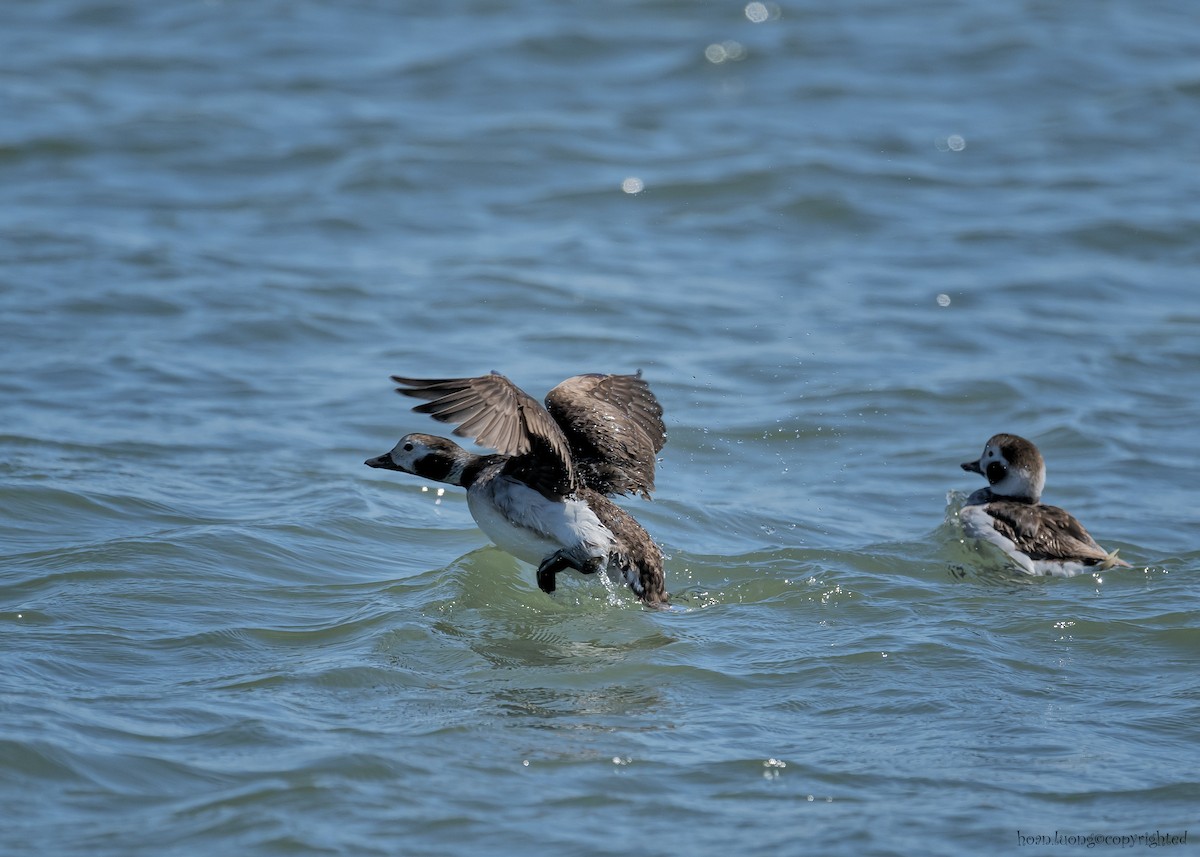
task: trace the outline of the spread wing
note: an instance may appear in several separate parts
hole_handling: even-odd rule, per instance
[[[1088,565],[1105,561],[1110,556],[1095,541],[1078,520],[1065,510],[1054,506],[1001,501],[992,501],[985,506],[997,531],[1014,542],[1017,548],[1035,560],[1076,560]]]
[[[427,401],[412,408],[415,412],[428,414],[438,421],[455,424],[454,434],[464,437],[511,457],[505,471],[524,480],[546,495],[562,495],[570,492],[577,483],[568,442],[558,424],[539,403],[504,376],[494,372],[486,376],[452,379],[416,379],[392,376],[398,393]]]
[[[586,486],[602,494],[638,492],[647,498],[654,487],[655,455],[665,446],[666,436],[662,407],[639,372],[633,375],[592,374],[575,376],[560,383],[546,396],[546,409],[557,423],[566,439],[581,479]]]

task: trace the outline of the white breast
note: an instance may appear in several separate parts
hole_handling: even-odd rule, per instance
[[[548,500],[536,491],[519,482],[506,477],[498,477],[475,485],[467,493],[468,506],[477,524],[499,548],[531,564],[538,565],[548,555],[562,548],[579,550],[584,556],[608,557],[614,546],[613,536],[583,500],[572,499],[556,502]]]

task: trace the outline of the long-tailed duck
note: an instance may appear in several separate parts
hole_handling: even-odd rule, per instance
[[[664,587],[662,552],[640,524],[605,495],[636,492],[647,498],[654,487],[655,457],[667,440],[661,407],[639,372],[634,375],[586,374],[566,379],[547,394],[544,407],[499,372],[472,378],[425,380],[392,376],[398,393],[429,401],[412,409],[457,426],[453,432],[499,452],[483,456],[466,451],[447,438],[419,433],[405,435],[389,453],[365,461],[367,466],[395,470],[466,488],[468,506],[477,524],[495,544],[516,557],[537,566],[537,583],[544,592],[554,592],[556,573],[571,568],[588,575],[603,570],[619,574],[637,596],[650,606],[665,607],[670,599]]]
[[[983,475],[990,484],[971,493],[959,514],[967,534],[1000,547],[1022,570],[1030,574],[1069,577],[1085,571],[1130,566],[1116,556],[1118,551],[1106,552],[1071,514],[1061,508],[1039,503],[1045,480],[1045,465],[1041,453],[1033,443],[1016,435],[1000,433],[989,439],[979,459],[960,464],[963,470]]]

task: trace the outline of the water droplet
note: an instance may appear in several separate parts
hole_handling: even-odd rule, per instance
[[[769,13],[765,4],[760,2],[752,2],[746,5],[744,12],[747,19],[754,23],[762,23],[768,19]]]
[[[705,50],[705,56],[708,61],[714,64],[719,64],[729,61],[739,61],[745,58],[746,51],[742,44],[734,40],[727,40],[720,43],[710,44]]]
[[[963,150],[966,146],[965,138],[958,134],[954,134],[943,138],[939,138],[935,140],[935,146],[938,150],[943,152],[950,151],[958,152]]]

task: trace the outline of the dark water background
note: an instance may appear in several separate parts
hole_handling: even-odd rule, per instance
[[[0,853],[70,855],[605,855],[1063,853],[1020,844],[1018,834],[1124,835],[1200,832],[1200,622],[1196,431],[1200,383],[1200,24],[1193,2],[615,3],[48,2],[8,4],[0,14],[0,740]],[[565,581],[553,600],[536,590],[532,570],[485,544],[459,492],[361,466],[408,431],[434,428],[389,391],[388,373],[444,377],[499,369],[539,396],[567,374],[640,368],[665,404],[670,432],[654,502],[627,505],[665,547],[677,612],[653,614],[594,580]],[[975,483],[957,467],[1001,429],[1035,438],[1050,463],[1046,500],[1069,508],[1135,568],[1068,580],[1032,581],[1000,572],[965,544],[948,514]]]

